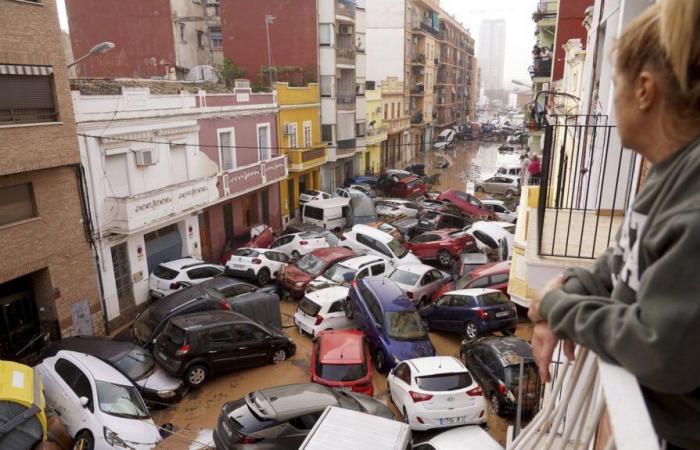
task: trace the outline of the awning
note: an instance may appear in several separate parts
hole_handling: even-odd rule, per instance
[[[0,64],[0,75],[32,75],[47,76],[52,74],[53,70],[52,66],[34,65],[20,65],[4,64]]]

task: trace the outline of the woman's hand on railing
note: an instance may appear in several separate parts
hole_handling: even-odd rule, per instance
[[[535,324],[532,337],[533,356],[538,367],[541,379],[546,382],[551,382],[551,375],[549,369],[553,354],[559,340],[552,331],[547,322],[542,321]],[[572,341],[566,340],[562,342],[564,353],[568,360],[572,361],[575,359],[574,355],[575,345]]]
[[[546,320],[540,314],[539,310],[542,300],[546,294],[552,290],[559,289],[564,286],[564,278],[562,274],[552,279],[541,288],[535,292],[530,305],[528,313],[528,317],[534,324]]]

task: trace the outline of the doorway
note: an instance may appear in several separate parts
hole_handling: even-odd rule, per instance
[[[202,258],[205,261],[211,262],[211,242],[209,234],[209,216],[208,211],[206,211],[199,215],[198,219],[200,235],[200,243]]]
[[[120,315],[130,311],[135,305],[128,249],[127,243],[125,242],[111,247],[111,252],[113,271],[117,292]]]
[[[21,361],[28,357],[34,351],[34,347],[43,345],[43,340],[35,339],[42,334],[38,311],[35,301],[31,274],[0,285],[0,359]]]
[[[288,197],[287,201],[288,203],[288,212],[290,220],[294,220],[296,216],[295,196],[294,185],[294,180],[289,178],[287,189]],[[300,184],[300,193],[303,192]]]

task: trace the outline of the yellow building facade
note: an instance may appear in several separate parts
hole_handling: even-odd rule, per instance
[[[303,87],[292,87],[285,83],[276,83],[275,87],[279,109],[278,132],[279,145],[281,153],[286,154],[288,159],[289,175],[286,181],[280,182],[280,201],[284,225],[299,218],[299,196],[304,190],[319,189],[321,184],[320,173],[320,167],[327,161],[327,153],[326,144],[321,141],[320,102],[320,92],[318,83],[311,83]]]
[[[366,145],[366,151],[360,155],[360,174],[372,173],[377,174],[383,169],[382,164],[382,153],[385,149],[388,137],[386,128],[383,124],[383,105],[381,93],[381,87],[379,85],[374,89],[365,91],[366,105],[367,128]]]

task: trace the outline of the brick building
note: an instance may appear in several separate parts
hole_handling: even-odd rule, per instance
[[[35,338],[47,331],[53,339],[73,334],[103,333],[102,313],[93,253],[88,238],[89,223],[83,213],[85,205],[81,203],[82,175],[64,53],[55,0],[32,1],[3,1],[0,5],[0,108],[0,250],[0,358],[29,359]]]

